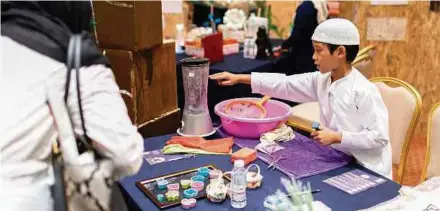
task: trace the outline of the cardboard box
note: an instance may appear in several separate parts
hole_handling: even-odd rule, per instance
[[[134,96],[127,95],[126,93],[122,92],[121,93],[122,97],[127,108],[127,111],[133,125],[136,121],[136,116],[137,112],[136,109]]]
[[[94,16],[96,23],[96,32],[98,41],[98,45],[102,48],[124,50],[129,50],[136,51],[153,47],[162,43],[162,18],[161,1],[93,1],[93,6]]]
[[[176,133],[177,130],[180,124],[180,108],[179,110],[178,108],[174,110],[166,113],[161,116],[147,122],[138,126],[138,132],[144,137],[151,137],[163,135],[168,134]]]
[[[150,50],[139,53],[140,60],[138,64],[141,68],[140,78],[141,87],[138,98],[139,100],[137,106],[137,124],[141,124],[153,119],[161,115],[171,111],[177,109],[177,88],[175,52],[175,42],[167,42]]]
[[[139,83],[137,67],[136,67],[133,53],[131,51],[119,50],[104,49],[103,52],[109,60],[111,64],[113,73],[114,73],[116,82],[118,85],[122,96],[127,107],[128,113],[133,123],[135,123],[137,118],[136,104],[136,100]]]

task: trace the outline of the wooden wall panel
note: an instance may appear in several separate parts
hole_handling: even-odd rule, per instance
[[[426,135],[427,119],[430,108],[436,103],[440,101],[440,92],[435,92],[439,88],[438,84],[440,80],[440,72],[436,70],[440,65],[440,25],[440,14],[429,11],[429,1],[410,1],[408,5],[398,6],[375,6],[370,4],[370,2],[357,2],[350,6],[353,11],[358,11],[353,16],[352,20],[358,26],[361,36],[361,44],[364,46],[372,44],[378,46],[373,69],[373,77],[380,76],[387,76],[399,78],[413,85],[421,94],[423,103],[422,112],[417,129],[416,135],[421,136]],[[367,19],[370,17],[404,17],[408,18],[408,23],[406,32],[405,41],[368,41],[366,38],[366,31]]]
[[[440,68],[440,13],[437,13],[429,11],[429,1],[409,1],[408,5],[391,6],[383,5],[376,6],[367,1],[356,2],[348,1],[341,1],[340,16],[349,19],[355,23],[360,31],[361,39],[361,48],[371,44],[378,46],[375,57],[372,77],[385,76],[395,77],[406,81],[412,85],[418,90],[422,97],[423,103],[422,112],[416,132],[416,136],[425,136],[427,127],[427,119],[430,108],[437,102],[440,102],[440,92],[436,91],[440,88],[440,72],[436,68]],[[405,17],[409,20],[404,41],[369,41],[366,39],[367,31],[366,32],[367,20],[372,17]],[[270,2],[277,20],[283,20],[279,22],[274,22],[280,27],[286,26],[292,17],[299,2],[276,2]]]

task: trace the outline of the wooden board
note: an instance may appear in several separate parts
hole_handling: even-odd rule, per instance
[[[173,173],[149,179],[136,182],[136,186],[160,209],[164,209],[172,207],[181,205],[180,201],[184,198],[183,195],[183,191],[180,185],[180,180],[189,180],[193,176],[197,175],[198,168],[194,168],[196,169],[191,169]],[[180,199],[176,201],[172,202],[160,202],[157,198],[157,194],[161,194],[165,195],[167,190],[158,190],[156,181],[159,179],[165,179],[172,183],[179,183],[180,190],[179,188],[180,196],[179,194]],[[209,183],[209,178],[205,176],[205,183],[203,191],[200,191],[195,198],[198,199],[205,198],[206,196],[205,188]],[[206,167],[211,170],[218,169],[214,165],[207,165]],[[224,176],[224,180],[226,184],[232,180],[228,177]]]

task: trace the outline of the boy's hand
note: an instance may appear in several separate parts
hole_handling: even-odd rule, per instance
[[[342,133],[340,132],[333,131],[327,128],[320,129],[322,130],[312,132],[311,135],[313,139],[323,145],[329,145],[337,143],[340,143],[342,138]]]
[[[236,85],[234,84],[241,83],[250,84],[250,75],[240,75],[234,74],[227,72],[224,72],[220,73],[214,74],[208,77],[213,80],[216,80],[220,85],[227,86]]]

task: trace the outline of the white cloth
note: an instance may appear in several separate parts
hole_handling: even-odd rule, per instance
[[[282,142],[286,142],[291,140],[295,138],[295,135],[292,129],[285,124],[282,124],[272,131],[262,134],[260,138],[260,143],[254,148],[262,152],[267,154],[271,154],[277,151],[284,149],[285,148],[281,146],[277,143]]]
[[[46,101],[45,85],[49,81],[53,82],[52,88],[57,90],[63,97],[66,74],[66,65],[40,54],[2,35],[1,40],[1,65],[0,97],[2,101],[0,105],[0,117],[1,121],[0,132],[1,166],[0,179],[0,203],[3,211],[16,210],[52,210],[52,201],[49,188],[53,181],[53,174],[50,161],[51,149],[51,143],[58,135]],[[113,160],[117,176],[126,176],[136,173],[142,163],[143,141],[135,126],[133,126],[128,116],[126,107],[120,95],[119,90],[111,70],[102,65],[97,65],[81,69],[81,90],[83,102],[83,109],[89,137],[99,145],[98,149],[105,156]],[[69,97],[67,105],[70,109],[75,133],[83,134],[77,105],[75,75],[73,71]]]
[[[329,14],[329,12],[327,6],[327,1],[325,0],[311,0],[314,5],[314,6],[317,11],[317,20],[318,24],[326,20]]]
[[[329,19],[319,24],[316,28],[312,36],[312,40],[324,43],[338,45],[360,45],[360,36],[357,27],[350,21],[346,19],[338,18],[333,19]]]
[[[347,154],[354,156],[360,164],[376,172],[392,179],[391,149],[389,136],[388,113],[387,109],[376,86],[367,80],[360,72],[353,68],[351,72],[345,77],[331,83],[330,72],[325,74],[318,72],[287,76],[283,74],[269,73],[252,73],[251,78],[252,91],[277,98],[289,100],[296,102],[309,102],[318,101],[320,105],[320,111],[321,125],[329,128],[333,130],[342,132],[342,142],[339,144],[333,144],[332,147]]]
[[[263,143],[276,143],[289,141],[295,138],[295,135],[292,128],[289,127],[285,124],[280,124],[275,130],[265,133],[261,135],[260,140]]]
[[[396,211],[403,211],[426,210],[436,210],[440,209],[440,203],[437,196],[440,196],[440,177],[435,177],[426,181],[421,184],[414,187],[403,186],[399,191],[400,195],[392,199],[361,211],[387,211],[391,210]]]

